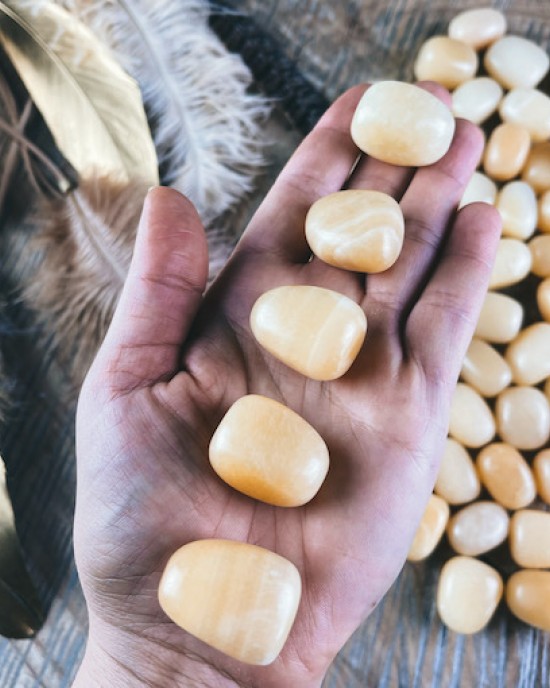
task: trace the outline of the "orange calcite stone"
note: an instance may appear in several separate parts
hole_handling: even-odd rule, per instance
[[[550,142],[534,144],[524,164],[521,176],[523,180],[529,184],[538,195],[550,189]]]
[[[534,192],[530,185],[522,181],[513,181],[506,184],[500,191],[495,205],[502,218],[502,234],[508,237],[525,240],[533,234],[536,228],[538,216],[537,200]]]
[[[494,499],[505,508],[513,510],[524,508],[530,504],[536,498],[536,488],[534,478],[531,469],[519,451],[509,444],[499,442],[488,445],[479,452],[476,462],[479,475],[482,483]]]
[[[540,198],[538,204],[538,227],[541,232],[550,233],[550,190],[543,193]]]
[[[486,47],[503,36],[506,32],[507,24],[505,16],[499,11],[492,8],[484,7],[464,11],[456,15],[449,24],[448,31],[450,37],[467,44],[477,50]]]
[[[492,178],[499,181],[508,181],[519,175],[526,162],[530,149],[530,139],[529,132],[524,128],[512,123],[503,123],[493,130],[486,145],[483,163],[485,172]]]
[[[465,189],[459,205],[459,209],[473,202],[484,202],[494,206],[497,195],[497,188],[495,183],[488,177],[484,174],[476,171],[473,174]]]
[[[540,313],[544,320],[550,323],[550,277],[541,281],[537,288],[537,303]]]
[[[515,338],[520,330],[523,319],[523,308],[519,302],[507,295],[493,292],[489,292],[484,301],[475,331],[477,337],[493,343],[500,344],[509,342]]]
[[[301,594],[301,581],[299,572],[290,561],[261,547],[233,541],[212,539],[192,542],[180,548],[172,555],[163,573],[159,588],[159,601],[163,610],[177,625],[214,648],[240,661],[255,665],[267,665],[274,661],[282,649],[296,616]]]
[[[550,277],[550,236],[546,235],[538,235],[529,242],[529,247],[532,257],[532,262],[531,271],[537,276],[543,278]]]
[[[490,276],[489,285],[489,289],[498,289],[513,285],[522,280],[529,274],[532,264],[532,256],[531,252],[524,242],[520,240],[511,238],[502,238],[499,243],[492,272]]]
[[[490,46],[485,55],[484,64],[487,72],[507,89],[520,88],[533,88],[543,79],[549,68],[550,60],[546,52],[534,42],[519,36],[508,35],[501,38]]]
[[[382,192],[365,190],[343,190],[321,198],[312,205],[306,217],[305,230],[307,240],[314,254],[326,263],[345,269],[359,272],[374,273],[386,270],[397,260],[403,244],[404,230],[404,220],[400,206],[394,198]]]
[[[509,92],[504,98],[500,105],[499,112],[503,121],[517,124],[528,130],[532,141],[538,142],[547,140],[550,136],[550,99],[546,94],[536,89],[517,88]]]
[[[407,558],[410,561],[419,561],[428,557],[436,547],[440,540],[445,530],[449,516],[449,506],[443,499],[435,495],[431,495],[429,501],[410,548]]]
[[[550,436],[550,406],[547,398],[538,388],[525,386],[507,388],[497,397],[496,406],[496,413],[498,432],[501,438],[506,442],[521,450],[528,450],[539,449],[547,443]]]
[[[550,572],[546,571],[520,570],[511,575],[506,586],[506,603],[511,612],[518,618],[528,624],[546,631],[550,631]]]
[[[480,77],[463,83],[452,93],[452,111],[455,116],[466,119],[476,124],[481,124],[491,115],[495,112],[503,96],[503,91],[500,85],[493,79],[486,77]]]
[[[250,318],[251,329],[258,342],[275,357],[302,374],[316,380],[333,380],[345,374],[355,359],[364,341],[367,325],[365,314],[359,305],[346,296],[325,288],[299,285],[278,287],[262,294],[253,306]]]
[[[463,556],[457,556],[447,561],[441,570],[437,592],[437,609],[442,622],[452,630],[458,633],[465,634],[477,633],[485,627],[493,615],[502,596],[503,590],[503,584],[502,579],[498,572],[488,565],[474,558]]]
[[[434,488],[435,493],[445,499],[447,503],[455,505],[471,501],[479,495],[480,489],[480,482],[473,462],[467,450],[458,442],[451,438],[447,438],[445,447]]]
[[[508,364],[498,351],[489,344],[481,339],[473,338],[468,349],[462,365],[461,376],[463,380],[471,386],[484,397],[492,397],[498,394],[510,384],[512,377],[512,373]]]
[[[246,495],[277,506],[299,506],[311,500],[320,488],[326,476],[329,466],[329,453],[325,443],[317,431],[295,412],[275,400],[259,395],[247,395],[237,400],[230,408],[220,423],[211,440],[209,448],[209,459],[214,470],[225,482]]]
[[[414,72],[417,80],[430,80],[438,82],[449,89],[453,89],[474,76],[478,67],[478,58],[474,48],[447,36],[433,36],[422,45],[416,59],[414,66]]]
[[[456,512],[450,520],[447,527],[447,537],[452,548],[459,554],[470,556],[478,556],[493,549],[502,543],[508,535],[509,523],[509,518],[505,509],[500,505],[490,501],[477,501]]]
[[[455,129],[455,122],[451,112],[440,100],[430,93],[414,85],[395,81],[383,81],[373,84],[364,94],[356,109],[351,126],[351,135],[354,142],[362,151],[375,158],[391,164],[406,166],[422,166],[431,164],[443,157],[450,147]]]
[[[550,504],[550,449],[545,449],[537,453],[533,462],[533,468],[538,494],[547,504]]]
[[[495,422],[491,410],[485,401],[475,390],[465,383],[458,383],[453,394],[450,413],[449,435],[467,447],[477,448],[491,441],[495,433]]]
[[[510,527],[510,549],[512,557],[518,565],[527,568],[550,568],[550,513],[532,509],[523,509],[514,513],[511,518]]]
[[[505,356],[512,371],[513,379],[518,385],[535,385],[550,376],[550,323],[537,322],[524,329],[508,347]]]

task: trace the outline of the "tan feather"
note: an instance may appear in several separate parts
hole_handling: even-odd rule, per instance
[[[34,310],[47,336],[51,337],[60,359],[68,368],[75,386],[79,386],[105,334],[113,313],[130,263],[136,230],[147,189],[142,182],[122,183],[102,177],[85,181],[62,201],[54,202],[43,199],[39,203],[35,217],[36,234],[30,241],[26,251],[30,265],[33,252],[38,263],[37,268],[27,273],[22,294],[29,307]]]

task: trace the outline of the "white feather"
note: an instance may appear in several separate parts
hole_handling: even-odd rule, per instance
[[[196,206],[205,224],[209,224],[236,204],[251,190],[253,178],[263,164],[264,137],[261,127],[269,112],[267,99],[247,92],[252,77],[239,56],[229,53],[207,24],[208,4],[198,0],[72,0],[56,0],[81,18],[112,50],[121,64],[140,86],[149,120],[151,124],[163,181],[188,196]]]

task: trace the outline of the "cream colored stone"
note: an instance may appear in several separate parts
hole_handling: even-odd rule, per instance
[[[537,276],[543,278],[550,277],[550,235],[538,235],[531,240],[528,245],[532,256],[532,262],[531,271]]]
[[[313,498],[322,485],[329,467],[329,453],[324,441],[314,428],[296,413],[281,403],[263,396],[251,394],[240,398],[228,410],[212,437],[209,448],[209,459],[214,470],[224,481],[237,490],[253,498],[278,506],[290,507],[305,504]]]
[[[430,80],[438,82],[449,89],[453,89],[464,82],[473,78],[477,71],[478,65],[478,58],[474,48],[447,36],[433,36],[422,45],[418,53],[414,66],[414,72],[417,80]]]
[[[515,338],[520,330],[523,319],[523,308],[519,302],[507,295],[493,292],[489,292],[485,298],[475,331],[477,337],[493,343],[500,344],[509,342]]]
[[[506,603],[511,612],[518,618],[528,624],[546,631],[550,631],[550,572],[546,571],[526,570],[521,570],[512,574],[506,584]]]
[[[374,273],[384,271],[393,265],[399,256],[403,244],[404,230],[403,212],[395,199],[384,193],[374,190],[342,190],[323,197],[312,205],[306,217],[305,226],[306,238],[314,254],[326,263],[348,270],[369,273]]]
[[[465,189],[461,200],[459,204],[459,209],[471,203],[478,202],[484,202],[494,206],[497,195],[497,185],[486,175],[476,170],[473,174]]]
[[[503,13],[495,9],[487,7],[483,7],[464,11],[456,15],[449,24],[448,31],[450,37],[472,46],[476,50],[486,47],[503,36],[506,32],[507,24],[506,19]]]
[[[456,387],[452,398],[450,414],[449,435],[467,447],[477,448],[491,441],[495,433],[495,422],[491,410],[485,401],[475,390],[465,383],[458,383]]]
[[[535,569],[550,567],[550,513],[533,509],[524,509],[515,512],[511,517],[510,528],[510,549],[512,557],[519,566]]]
[[[457,633],[466,634],[477,633],[485,627],[493,615],[502,596],[503,590],[503,584],[502,579],[498,572],[485,563],[470,557],[458,556],[452,558],[445,563],[441,571],[437,591],[437,607],[439,615],[444,624]]]
[[[550,190],[542,193],[539,199],[538,206],[538,227],[541,232],[550,233]]]
[[[524,242],[520,240],[511,238],[504,238],[500,240],[498,247],[495,260],[489,281],[489,289],[498,289],[513,285],[521,281],[529,274],[532,264],[532,256],[531,252]]]
[[[544,386],[544,393],[550,404],[550,378],[548,378],[545,383]]]
[[[363,310],[351,299],[334,291],[318,287],[301,285],[278,287],[263,294],[253,306],[250,318],[251,329],[258,342],[274,356],[290,367],[308,377],[318,380],[333,380],[345,374],[355,359],[364,341],[367,325]]]
[[[542,451],[538,452],[533,461],[533,469],[538,495],[548,504],[550,504],[550,449],[543,449]]]
[[[533,502],[536,496],[536,488],[534,478],[531,469],[519,451],[511,445],[501,442],[497,442],[484,447],[479,453],[476,460],[477,469],[482,483],[494,499],[505,508],[513,510],[524,508]]]
[[[447,537],[451,546],[457,554],[472,556],[478,556],[491,550],[500,545],[507,538],[509,525],[509,517],[505,509],[499,504],[489,501],[477,501],[461,509],[452,516],[447,527]]]
[[[534,144],[525,162],[522,172],[522,179],[531,185],[531,186],[537,194],[541,194],[550,189],[550,142]]]
[[[495,80],[488,77],[479,77],[463,83],[452,93],[452,111],[455,116],[466,119],[476,124],[481,124],[496,111],[503,96],[503,92],[502,88]]]
[[[446,153],[451,144],[455,128],[455,122],[451,112],[440,100],[430,93],[416,86],[402,82],[392,81],[383,81],[374,84],[366,91],[358,105],[351,124],[351,135],[355,143],[361,150],[375,158],[392,164],[408,166],[422,166],[434,163]]]
[[[512,377],[511,369],[505,360],[496,349],[486,342],[477,338],[473,338],[468,349],[462,365],[461,376],[463,380],[471,386],[484,397],[492,397],[498,394],[510,384]]]
[[[419,561],[428,557],[436,547],[440,540],[445,530],[449,516],[449,507],[445,500],[440,497],[435,495],[431,495],[426,508],[410,548],[407,558],[410,561]]]
[[[537,322],[524,329],[508,347],[505,354],[506,360],[511,368],[514,382],[519,385],[535,385],[544,380],[550,375],[550,323]]]
[[[547,443],[550,436],[550,407],[547,397],[538,389],[534,387],[521,386],[507,388],[497,397],[496,406],[496,415],[498,432],[501,438],[506,442],[521,450],[530,450],[539,449]]]
[[[465,503],[474,500],[480,493],[480,484],[474,464],[467,450],[458,442],[451,438],[447,438],[437,477],[434,488],[434,492],[448,503],[453,505]]]
[[[528,130],[532,141],[538,142],[547,140],[550,136],[550,98],[538,89],[517,88],[508,92],[500,104],[499,111],[502,121],[513,123],[521,126]]]
[[[177,625],[214,648],[240,661],[255,665],[267,665],[274,661],[282,649],[296,616],[301,594],[301,581],[299,572],[290,561],[266,549],[246,543],[213,539],[192,542],[178,549],[171,557],[163,573],[159,588],[159,599],[162,609]]]
[[[533,88],[543,79],[548,70],[550,62],[548,55],[541,47],[532,41],[519,36],[508,35],[501,38],[490,46],[485,54],[484,65],[489,74],[507,89],[520,88]]]
[[[492,132],[489,138],[485,149],[483,162],[485,173],[495,180],[502,181],[508,181],[519,175],[526,162],[530,148],[530,138],[529,133],[526,129],[515,124],[503,123],[496,127]]]
[[[495,205],[502,218],[502,234],[508,237],[525,240],[532,236],[536,228],[538,216],[537,198],[531,186],[524,181],[512,181],[503,186],[497,198]]]
[[[543,319],[550,323],[550,277],[540,282],[537,288],[537,303],[539,311]]]

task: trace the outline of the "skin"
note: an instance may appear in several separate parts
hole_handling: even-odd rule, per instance
[[[500,232],[500,220],[493,207],[475,203],[456,213],[457,204],[482,152],[482,136],[475,126],[460,120],[451,149],[439,163],[416,171],[392,166],[363,156],[354,168],[358,152],[349,135],[351,118],[365,86],[349,90],[329,110],[290,160],[243,236],[222,274],[205,294],[208,256],[204,232],[193,206],[175,191],[157,187],[146,198],[131,269],[111,328],[81,391],[77,422],[78,487],[75,523],[75,554],[91,620],[87,650],[75,686],[91,686],[319,686],[330,663],[351,634],[370,613],[398,575],[433,486],[448,426],[450,398],[484,298]],[[230,659],[179,629],[163,613],[156,598],[159,579],[170,554],[187,542],[212,536],[259,544],[290,559],[302,573],[303,593],[296,621],[280,656],[268,667],[252,667]],[[213,473],[207,458],[210,437],[233,401],[248,393],[264,394],[288,405],[311,423],[328,443],[332,468],[318,495],[304,507],[285,509],[259,503],[229,488]],[[251,308],[260,293],[282,284],[316,284],[345,293],[363,307],[368,319],[367,341],[348,374],[325,384],[308,380],[265,353],[254,340],[247,322]],[[406,238],[401,256],[389,271],[368,277],[331,267],[312,257],[304,238],[304,216],[314,200],[344,187],[383,190],[400,201],[406,221]],[[449,94],[428,83],[426,87],[448,102]]]

